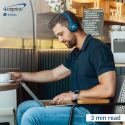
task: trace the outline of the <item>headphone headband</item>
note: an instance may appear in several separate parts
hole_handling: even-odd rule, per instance
[[[75,23],[67,12],[63,12],[63,14],[66,18],[67,19],[69,24],[68,27],[71,32],[76,32],[78,30],[78,26],[77,23]]]

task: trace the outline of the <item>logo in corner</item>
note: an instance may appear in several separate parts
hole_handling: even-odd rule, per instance
[[[26,3],[20,3],[18,4],[17,4],[9,6],[4,6],[3,10],[4,12],[3,11],[3,16],[17,16],[18,12],[24,11],[22,10],[26,7]]]

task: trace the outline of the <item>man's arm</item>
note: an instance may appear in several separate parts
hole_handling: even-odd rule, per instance
[[[86,97],[89,98],[87,97],[98,98],[109,98],[114,96],[116,87],[116,76],[115,71],[110,71],[102,74],[98,77],[99,81],[99,84],[92,88],[87,90],[84,90],[80,91],[80,93],[78,97],[78,99],[82,99]]]
[[[99,81],[99,84],[94,87],[90,88],[92,89],[85,90],[81,90],[78,96],[78,99],[82,99],[81,100],[85,98],[109,98],[114,96],[116,87],[116,76],[115,71],[111,71],[104,73],[98,77]],[[72,101],[74,98],[75,94],[72,92],[66,92],[68,93],[63,93],[58,95],[54,97],[51,103],[54,104],[60,104],[66,101]]]
[[[36,72],[25,72],[19,73],[11,72],[13,79],[18,80],[28,81],[33,82],[51,82],[59,80],[64,78],[70,75],[71,73],[71,71],[62,65],[59,66],[51,70],[48,70]]]

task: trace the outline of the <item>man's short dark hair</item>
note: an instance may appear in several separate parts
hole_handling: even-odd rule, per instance
[[[68,21],[68,20],[64,15],[63,13],[59,13],[57,14],[50,20],[49,24],[49,28],[53,29],[56,25],[58,23],[62,25],[63,26],[68,27],[69,22]],[[77,23],[78,27],[79,30],[83,31],[83,30],[80,23],[78,19],[75,15],[75,14],[70,11],[66,10],[65,13],[67,13],[69,15],[73,22]]]

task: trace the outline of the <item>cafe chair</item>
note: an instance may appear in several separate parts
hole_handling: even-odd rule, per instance
[[[116,114],[125,114],[125,75],[120,75],[118,76],[117,77],[116,94],[114,98],[114,104],[113,113]],[[125,125],[125,122],[112,122],[111,125]]]
[[[77,100],[77,104],[80,105],[89,104],[90,106],[90,104],[94,105],[92,104],[97,105],[95,104],[99,105],[99,104],[110,107],[111,108],[111,112],[114,114],[125,114],[125,75],[119,75],[118,77],[117,75],[116,82],[116,93],[112,101],[111,101],[108,99],[102,99],[92,98],[88,98],[81,100]],[[125,125],[125,122],[110,122],[110,125]]]
[[[6,122],[10,124],[8,125],[16,125],[16,116],[15,118],[16,114],[17,102],[16,89],[13,90],[1,91],[0,92],[0,123],[4,123]]]

